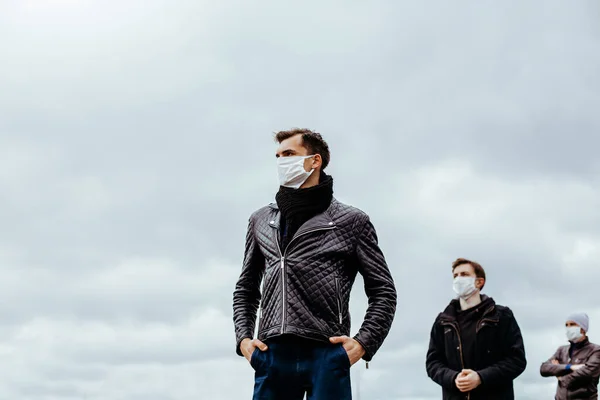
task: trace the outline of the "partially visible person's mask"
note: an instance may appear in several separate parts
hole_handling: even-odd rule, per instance
[[[566,335],[569,341],[574,342],[576,342],[580,340],[583,336],[581,332],[581,328],[578,326],[568,326],[570,327],[566,327]]]
[[[309,156],[295,156],[281,157],[277,158],[279,182],[281,186],[297,189],[304,184],[313,172],[314,168],[307,172],[304,168],[304,160],[315,155],[311,155]]]
[[[453,289],[458,296],[464,300],[470,298],[477,290],[475,283],[476,279],[475,277],[459,276],[454,279],[453,285]]]

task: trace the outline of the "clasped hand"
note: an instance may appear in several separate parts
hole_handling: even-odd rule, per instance
[[[468,369],[463,369],[456,378],[455,383],[458,389],[462,392],[469,392],[481,385],[481,379],[478,373],[472,370]]]

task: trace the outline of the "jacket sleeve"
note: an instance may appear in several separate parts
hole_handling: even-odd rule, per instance
[[[503,359],[496,363],[477,372],[481,379],[483,385],[496,385],[506,383],[512,381],[522,374],[525,369],[527,364],[523,340],[521,332],[517,322],[511,310],[507,308],[505,312],[507,313],[506,317],[507,321],[506,334],[504,344]]]
[[[455,382],[459,372],[452,369],[447,366],[447,360],[445,354],[443,335],[436,321],[431,330],[429,347],[426,358],[426,370],[429,377],[435,382],[446,389],[453,390],[451,389],[457,390]]]
[[[254,231],[254,224],[253,217],[251,217],[248,226],[242,270],[236,285],[233,295],[233,316],[236,338],[236,353],[241,356],[240,344],[243,339],[253,337],[256,320],[256,315],[261,297],[260,288],[260,284],[264,271],[265,260],[256,242]]]
[[[552,377],[550,376],[558,377],[562,376],[567,375],[570,371],[566,369],[566,364],[553,364],[552,361],[555,360],[560,360],[560,353],[561,349],[559,348],[552,357],[542,364],[540,368],[540,372],[541,376],[546,377]]]
[[[561,378],[561,386],[569,388],[578,380],[583,379],[595,378],[600,376],[600,348],[597,348],[590,356],[586,362],[584,367],[578,370],[573,371],[569,374]]]
[[[358,272],[363,276],[365,292],[368,298],[368,305],[363,323],[358,332],[354,337],[362,346],[365,350],[364,361],[370,361],[382,344],[389,332],[394,318],[397,301],[397,295],[394,282],[385,260],[384,256],[378,244],[378,240],[375,229],[368,217],[364,214],[358,221],[358,234],[355,252],[358,264]]]

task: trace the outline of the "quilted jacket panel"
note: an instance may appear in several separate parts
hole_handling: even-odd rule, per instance
[[[350,324],[349,303],[351,289],[358,273],[362,274],[369,303],[363,324],[354,338],[362,344],[366,352],[364,359],[368,362],[381,346],[390,329],[396,309],[397,296],[393,280],[383,255],[379,247],[375,230],[367,215],[363,212],[334,199],[327,211],[312,218],[300,227],[286,249],[281,249],[279,245],[280,212],[275,204],[264,207],[252,214],[249,221],[243,265],[233,296],[233,309],[237,343],[236,352],[241,355],[239,347],[241,340],[253,337],[258,310],[260,309],[258,339],[263,340],[282,334],[292,334],[318,340],[328,340],[330,336],[350,335]]]

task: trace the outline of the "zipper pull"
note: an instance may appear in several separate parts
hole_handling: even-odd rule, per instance
[[[343,322],[342,315],[340,311],[339,316],[339,323],[342,324]]]
[[[366,369],[369,369],[369,361],[366,361]]]
[[[282,255],[281,260],[281,269],[284,269],[285,261],[285,259]]]

